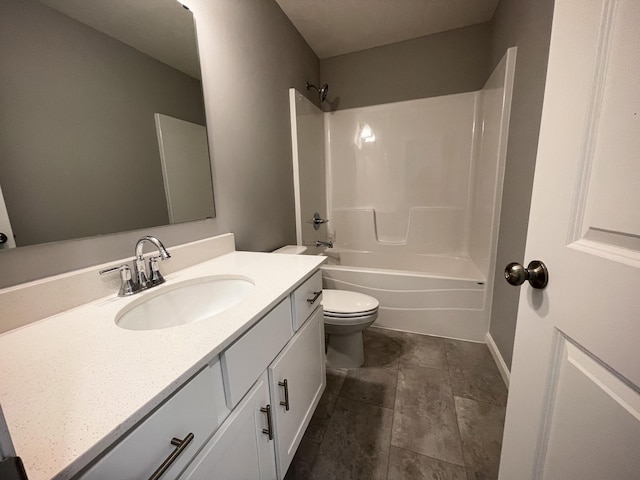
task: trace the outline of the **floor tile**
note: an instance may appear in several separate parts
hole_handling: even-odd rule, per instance
[[[306,480],[310,475],[311,469],[316,459],[324,435],[327,428],[346,375],[347,371],[343,370],[327,368],[327,385],[323,394],[309,424],[285,477],[288,480]]]
[[[346,398],[352,399],[379,406],[394,409],[397,378],[397,370],[385,368],[359,368],[350,370],[347,375],[342,389],[340,395]]]
[[[387,480],[467,480],[466,473],[464,467],[441,461],[406,450],[392,446],[390,452],[388,475]]]
[[[403,345],[401,340],[394,338],[388,334],[388,330],[376,328],[369,328],[363,331],[365,361],[362,367],[373,367],[398,368],[398,359],[403,353]]]
[[[455,402],[463,448],[465,464],[469,467],[469,480],[497,480],[504,424],[505,407],[459,397],[455,397]]]
[[[351,450],[343,450],[334,454],[325,454],[321,453],[318,457],[310,475],[298,480],[386,480],[388,467],[388,452],[383,452],[377,451],[362,453],[355,453]]]
[[[306,480],[310,478],[312,470],[312,465],[304,461],[294,458],[294,462],[293,460],[283,480]]]
[[[323,440],[311,474],[310,478],[326,480],[335,479],[385,479],[386,475],[392,423],[393,410],[363,403],[339,397]]]
[[[311,437],[315,439],[319,445],[325,432],[334,409],[339,394],[342,388],[347,374],[347,370],[327,368],[327,385],[316,409],[313,415],[308,428],[304,436]]]
[[[327,369],[327,386],[286,476],[286,480],[346,480],[351,479],[374,480],[494,480],[497,476],[507,391],[486,345],[374,328],[364,331],[365,351],[365,365],[358,369]]]
[[[464,465],[462,449],[451,388],[447,371],[408,365],[400,365],[399,369],[392,435],[392,445],[441,460],[459,465]]]
[[[439,337],[389,330],[384,333],[394,339],[401,341],[402,349],[398,357],[398,362],[402,364],[407,364],[444,370],[448,369],[445,346],[445,340]]]
[[[453,340],[445,340],[446,352],[450,373],[453,395],[498,405],[505,406],[507,397],[507,389],[488,349],[485,344]]]

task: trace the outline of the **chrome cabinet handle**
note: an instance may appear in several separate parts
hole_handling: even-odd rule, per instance
[[[307,302],[311,305],[315,303],[318,298],[322,295],[322,290],[315,292],[313,292],[314,296],[312,299],[307,299]]]
[[[267,429],[263,429],[261,433],[268,435],[269,440],[273,440],[273,434],[272,421],[271,408],[270,404],[267,404],[266,407],[260,408],[261,412],[266,414],[267,418]]]
[[[549,277],[548,271],[546,265],[542,262],[538,260],[532,260],[526,268],[521,264],[514,262],[511,263],[506,266],[504,273],[505,278],[509,284],[516,286],[522,285],[525,281],[529,281],[530,285],[536,289],[543,289],[547,286]]]
[[[281,382],[277,382],[279,386],[284,387],[285,399],[285,400],[279,402],[281,406],[284,406],[286,411],[289,411],[290,408],[289,401],[288,383],[287,379],[285,379]]]
[[[173,452],[169,455],[152,475],[148,480],[159,480],[160,478],[177,458],[186,448],[191,441],[195,438],[193,433],[189,433],[184,439],[180,439],[175,437],[170,441],[172,445],[176,446]]]

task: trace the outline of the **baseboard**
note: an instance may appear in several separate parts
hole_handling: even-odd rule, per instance
[[[486,335],[486,343],[493,357],[498,369],[507,388],[509,387],[510,379],[510,372],[491,335],[488,332]]]

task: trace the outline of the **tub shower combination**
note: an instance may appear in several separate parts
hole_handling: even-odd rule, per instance
[[[322,268],[324,288],[358,291],[376,297],[380,303],[377,325],[400,330],[485,342],[488,330],[504,166],[516,49],[510,49],[480,91],[323,113],[295,90],[291,91],[298,243],[302,245],[331,239],[334,248],[324,250],[329,260]],[[316,212],[330,221],[316,229],[310,220]]]

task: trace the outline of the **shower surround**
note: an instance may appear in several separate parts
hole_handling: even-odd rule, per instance
[[[516,49],[510,49],[480,91],[324,113],[324,148],[326,172],[318,172],[318,152],[298,147],[318,143],[318,133],[305,128],[310,119],[296,119],[294,162],[300,196],[297,200],[300,211],[325,208],[330,221],[320,234],[305,228],[305,214],[299,215],[299,243],[311,243],[323,235],[333,240],[334,248],[325,251],[330,261],[322,269],[325,287],[357,291],[374,296],[381,302],[377,325],[400,330],[492,343],[488,331],[498,224]],[[326,198],[302,193],[310,182],[304,172],[314,170],[314,179],[326,176]],[[309,101],[297,97],[298,111],[313,112],[300,104]]]

